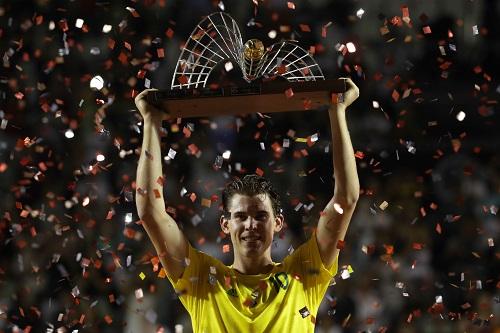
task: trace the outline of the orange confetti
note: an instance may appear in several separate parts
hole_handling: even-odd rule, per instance
[[[299,24],[299,26],[302,32],[311,32],[311,30],[309,26],[310,25],[304,24]]]
[[[336,248],[340,250],[344,249],[345,245],[345,241],[341,240],[338,240]]]
[[[112,210],[108,211],[106,218],[106,220],[108,220],[112,219],[113,215],[114,217],[114,212],[115,211]]]
[[[104,319],[109,326],[113,321],[111,316],[107,315],[105,315]]]
[[[157,49],[157,54],[158,58],[164,58],[165,55],[164,50],[163,48],[159,48],[161,49]]]
[[[336,93],[332,93],[331,96],[331,103],[334,104],[338,104],[340,101],[340,95]]]
[[[178,77],[178,82],[182,85],[186,85],[188,82],[188,78],[184,75],[182,75]]]
[[[280,75],[282,75],[286,73],[287,71],[287,66],[282,64],[283,65],[278,66],[277,69],[277,73]]]
[[[258,168],[257,168],[255,172],[255,173],[261,177],[263,176],[264,172],[262,169]]]
[[[385,244],[383,245],[386,251],[386,254],[391,255],[394,253],[394,249],[393,245],[387,245]]]
[[[159,272],[158,277],[164,279],[162,278],[166,278],[167,274],[166,276],[166,272],[164,268],[162,267]]]
[[[292,2],[287,2],[287,7],[290,9],[294,10],[295,8],[295,4]]]
[[[285,95],[288,99],[289,98],[293,97],[294,94],[292,88],[287,88],[289,89],[285,90]]]
[[[412,246],[413,249],[416,250],[422,250],[424,246],[424,244],[422,243],[413,243]]]
[[[145,77],[146,71],[141,69],[141,70],[138,71],[137,76],[139,79],[143,79]]]
[[[395,90],[393,90],[392,95],[391,95],[394,101],[397,102],[398,102],[398,101],[400,97],[400,93]]]
[[[430,26],[426,26],[422,28],[422,29],[425,35],[426,34],[431,34],[432,31],[431,30]]]
[[[187,146],[189,147],[188,148],[190,152],[192,155],[196,155],[199,150],[199,149],[195,144],[191,144]]]
[[[223,253],[228,253],[230,250],[230,246],[229,244],[225,244],[224,246],[223,244]]]
[[[158,189],[154,189],[154,191],[153,189],[154,195],[156,199],[161,198],[161,194],[159,190]]]
[[[437,229],[435,229],[438,234],[441,234],[442,232],[441,225],[438,223],[437,222],[436,228]]]
[[[174,34],[174,30],[173,30],[169,27],[165,33],[166,36],[170,39],[172,38]]]

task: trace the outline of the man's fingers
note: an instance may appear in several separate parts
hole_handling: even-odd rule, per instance
[[[359,89],[356,85],[352,80],[351,78],[347,77],[345,78],[341,78],[344,79],[347,87],[347,90],[345,91],[349,91],[350,90],[355,93],[356,98],[359,97]]]
[[[135,102],[139,101],[140,100],[145,99],[149,92],[154,91],[158,91],[158,89],[153,89],[153,88],[151,89],[146,89],[144,90],[135,97]]]

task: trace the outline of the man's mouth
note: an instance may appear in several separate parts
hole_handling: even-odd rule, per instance
[[[242,237],[242,240],[245,241],[249,242],[258,241],[260,240],[260,237],[258,236],[245,236],[247,237]]]

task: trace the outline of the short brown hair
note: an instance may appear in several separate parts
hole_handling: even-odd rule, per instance
[[[278,193],[270,181],[263,177],[254,174],[244,175],[242,179],[238,178],[234,179],[231,183],[227,184],[222,193],[223,210],[225,215],[229,214],[228,208],[230,200],[236,194],[252,196],[259,194],[267,194],[271,201],[274,215],[276,216],[282,212],[280,198]]]

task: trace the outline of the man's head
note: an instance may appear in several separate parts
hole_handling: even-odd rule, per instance
[[[270,253],[270,247],[272,243],[274,233],[280,231],[283,225],[284,219],[281,213],[280,197],[270,182],[264,178],[256,175],[247,175],[241,179],[237,179],[227,185],[222,194],[223,207],[224,213],[220,220],[221,229],[225,233],[230,235],[235,253],[235,255],[252,256],[260,256]]]

